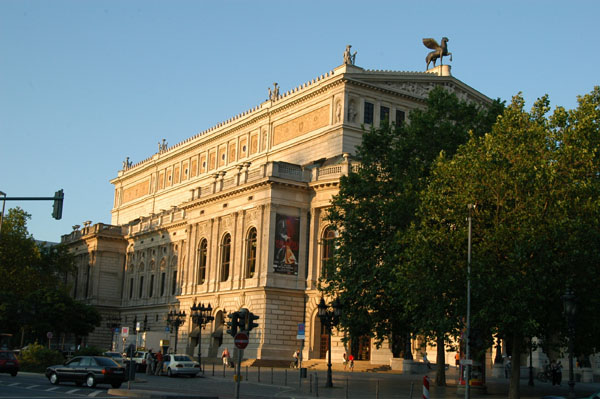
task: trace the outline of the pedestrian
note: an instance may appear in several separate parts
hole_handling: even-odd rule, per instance
[[[348,356],[348,359],[350,371],[353,371],[354,365],[354,357],[351,352]]]
[[[562,378],[562,365],[561,361],[558,361],[557,365],[556,363],[556,379],[557,385],[561,386]]]
[[[457,369],[459,367],[460,357],[459,353],[457,352],[456,351],[455,358],[455,365]]]
[[[343,360],[344,370],[346,370],[347,365],[348,361],[348,357],[346,352],[344,352],[343,355]]]
[[[293,353],[294,363],[294,368],[298,368],[299,356],[299,351],[298,349]]]
[[[223,364],[224,366],[228,366],[230,362],[230,354],[228,350],[228,348],[225,348],[222,353],[221,357],[222,357]]]
[[[510,355],[507,359],[506,357],[505,368],[505,378],[508,379],[510,378],[511,370],[512,366],[511,362],[511,358]]]
[[[160,376],[162,371],[163,365],[163,355],[161,351],[159,351],[156,356],[156,360],[155,373],[156,376]]]
[[[153,366],[152,362],[153,356],[152,349],[149,349],[149,350],[146,356],[146,374],[149,375],[153,374]]]
[[[550,368],[551,374],[552,386],[557,385],[558,378],[557,371],[557,365],[555,361],[553,360],[551,360],[550,364]]]
[[[428,369],[431,369],[431,365],[428,359],[427,354],[425,351],[423,354],[423,361],[426,365]]]

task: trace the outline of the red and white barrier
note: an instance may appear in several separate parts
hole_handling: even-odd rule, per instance
[[[430,399],[429,390],[429,382],[430,380],[428,376],[424,376],[423,379],[423,393],[422,398],[425,399]]]

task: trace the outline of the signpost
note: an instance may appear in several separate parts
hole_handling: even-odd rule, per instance
[[[246,332],[238,332],[234,338],[234,342],[235,346],[239,349],[245,349],[247,346],[249,342],[249,338]]]
[[[53,333],[51,332],[47,332],[48,344],[48,348],[50,349],[51,340],[53,337]]]

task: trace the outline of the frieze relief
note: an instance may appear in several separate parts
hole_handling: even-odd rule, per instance
[[[435,87],[441,85],[433,82],[387,82],[383,84],[387,89],[408,94],[415,97],[423,98],[423,99],[427,97],[429,92]],[[453,85],[444,84],[443,87],[450,92],[456,94],[459,99],[463,101],[469,100],[469,94]]]

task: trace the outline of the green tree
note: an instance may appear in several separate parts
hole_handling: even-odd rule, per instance
[[[411,333],[428,333],[433,330],[419,324],[419,318],[406,300],[408,286],[399,282],[403,249],[406,245],[405,236],[414,220],[419,200],[419,193],[423,188],[432,163],[441,150],[451,154],[468,139],[470,130],[479,136],[490,128],[503,105],[497,101],[485,106],[459,101],[455,95],[441,88],[436,88],[430,92],[425,109],[411,112],[410,123],[399,126],[384,124],[363,134],[363,139],[356,156],[362,167],[357,171],[341,178],[339,193],[333,199],[328,218],[338,231],[335,255],[323,274],[323,289],[328,293],[339,295],[344,307],[341,325],[353,338],[367,334],[375,336],[379,343],[389,338],[394,357],[412,355],[405,349]],[[443,330],[442,337],[449,327],[440,325],[435,330]],[[444,374],[444,362],[440,362],[440,374]],[[439,347],[443,356],[444,344]]]
[[[27,221],[31,216],[19,208],[10,209],[4,219],[0,238],[0,280],[3,284],[3,288],[0,292],[0,324],[4,326],[2,332],[13,333],[16,346],[26,338],[30,342],[37,340],[43,342],[49,330],[57,335],[62,332],[80,335],[87,335],[100,325],[100,314],[95,308],[73,300],[68,294],[70,289],[68,278],[75,270],[73,257],[64,245],[49,245],[45,243],[37,243],[27,231]]]
[[[454,259],[464,272],[454,271],[465,280],[466,224],[467,204],[474,204],[473,218],[472,307],[473,323],[488,333],[496,331],[511,343],[513,367],[509,398],[519,398],[520,355],[530,337],[541,337],[546,342],[564,345],[566,324],[563,316],[561,298],[567,287],[573,289],[580,300],[577,316],[577,350],[587,354],[598,341],[598,322],[591,309],[599,304],[594,291],[600,282],[597,266],[600,259],[599,157],[600,90],[596,88],[592,93],[580,98],[578,109],[568,112],[560,107],[548,118],[549,104],[546,96],[537,101],[530,112],[524,111],[524,100],[517,95],[488,135],[480,137],[473,136],[453,157],[442,155],[435,164],[430,183],[422,198],[420,236],[427,237],[429,249],[437,252],[433,257]]]

